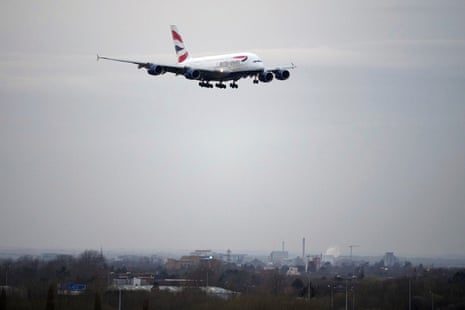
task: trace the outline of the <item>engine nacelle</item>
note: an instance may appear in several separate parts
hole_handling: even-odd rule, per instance
[[[263,82],[267,83],[272,81],[273,79],[273,73],[269,71],[264,71],[259,74],[258,79],[262,82]]]
[[[201,75],[200,71],[199,70],[189,69],[184,73],[185,78],[192,80],[196,80],[200,79]]]
[[[157,65],[153,64],[147,69],[147,73],[151,75],[159,75],[165,73],[165,71],[162,66]]]
[[[287,80],[290,76],[290,72],[287,70],[279,70],[275,72],[275,75],[276,79],[281,80]]]

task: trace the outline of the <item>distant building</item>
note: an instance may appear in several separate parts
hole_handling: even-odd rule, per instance
[[[212,258],[214,257],[214,253],[210,250],[196,250],[190,254],[192,255],[190,256],[196,256],[204,258]]]
[[[265,263],[260,260],[256,258],[253,259],[253,260],[247,263],[247,265],[253,266],[253,267],[257,269],[257,268],[260,269],[264,268],[266,265]]]
[[[317,255],[313,257],[312,261],[314,265],[315,271],[318,271],[320,268],[321,267],[322,255]]]
[[[227,253],[214,253],[213,257],[224,262],[228,263],[232,263],[237,265],[241,265],[244,263],[247,256],[247,254],[232,254],[232,253],[229,249]]]
[[[184,270],[194,268],[200,265],[202,256],[190,255],[192,256],[184,256],[179,259],[180,260],[172,259],[168,259],[165,266],[166,266],[167,270]]]
[[[302,274],[299,272],[299,268],[297,267],[289,267],[288,272],[287,270],[286,275],[291,276],[298,276]]]
[[[384,267],[391,267],[395,265],[398,261],[397,257],[395,256],[393,252],[386,252],[383,258]]]
[[[154,281],[154,275],[149,273],[140,273],[134,274],[127,272],[128,273],[114,274],[112,281],[112,285],[107,289],[112,290],[136,291],[140,290],[147,291],[151,291],[153,287]]]
[[[239,265],[243,264],[247,255],[245,254],[233,254],[231,250],[227,250],[227,252],[225,253],[218,253],[211,250],[196,250],[190,254],[192,255],[190,256],[197,256],[201,258],[202,259],[215,259],[220,260],[224,262],[237,264]]]
[[[292,261],[293,266],[304,267],[306,266],[306,261],[300,257],[296,257],[293,261],[293,263]]]
[[[336,263],[336,258],[332,255],[323,255],[322,258],[322,262],[325,263],[330,263],[331,265],[335,265]]]
[[[141,286],[142,284],[142,279],[135,277],[128,277],[126,278],[117,278],[113,279],[113,285],[120,286]]]
[[[154,275],[152,274],[140,273],[135,274],[127,273],[122,273],[120,274],[116,274],[112,280],[112,284],[116,286],[132,286],[136,287],[141,286],[152,285],[154,281]]]
[[[270,255],[270,262],[274,265],[281,265],[285,263],[285,262],[288,258],[288,252],[286,251],[272,251]]]

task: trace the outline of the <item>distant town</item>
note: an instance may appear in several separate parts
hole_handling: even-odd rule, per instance
[[[304,238],[300,255],[292,255],[283,247],[265,254],[236,253],[231,250],[221,251],[202,249],[176,254],[151,252],[140,253],[120,251],[106,251],[102,248],[80,252],[18,249],[0,249],[0,282],[1,296],[0,309],[28,309],[32,308],[61,309],[158,309],[165,305],[169,309],[187,309],[195,304],[201,309],[214,305],[220,308],[229,307],[240,309],[246,303],[251,310],[265,304],[267,309],[307,309],[310,304],[313,309],[416,309],[465,305],[465,260],[460,258],[399,258],[392,252],[386,252],[377,257],[363,257],[352,254],[358,246],[350,245],[350,254],[344,256],[306,253]],[[386,294],[391,294],[389,300],[385,299]],[[378,293],[379,299],[374,298]]]

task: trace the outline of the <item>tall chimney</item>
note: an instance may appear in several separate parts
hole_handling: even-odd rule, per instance
[[[282,252],[286,251],[285,250],[285,241],[282,241]]]
[[[305,236],[302,240],[302,259],[305,259],[305,241],[306,243]]]

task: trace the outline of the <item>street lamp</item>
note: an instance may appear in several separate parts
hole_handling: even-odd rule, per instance
[[[311,285],[310,276],[308,276],[308,298],[309,302],[311,298]]]
[[[348,280],[346,279],[345,295],[345,310],[348,310]]]
[[[119,300],[118,306],[118,310],[121,310],[121,302],[122,300],[121,295],[122,291],[121,293],[121,287],[119,287],[119,295],[118,302]]]
[[[213,256],[209,256],[203,259],[206,261],[207,261],[206,272],[206,288],[210,287],[209,286],[209,270],[211,266],[211,262],[213,258]]]
[[[330,289],[330,309],[333,310],[334,306],[333,299],[333,285],[328,285],[328,286]]]
[[[409,276],[409,299],[408,301],[409,305],[408,309],[411,310],[411,303],[412,305],[411,300],[411,279]]]
[[[352,309],[354,310],[355,308],[355,286],[352,286],[352,305],[353,303]]]

